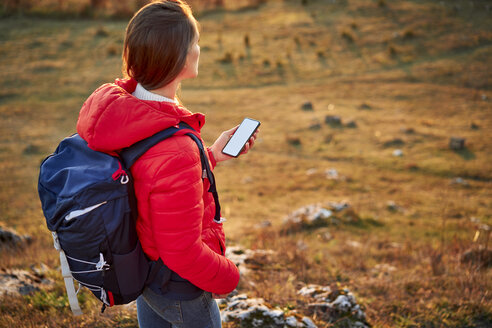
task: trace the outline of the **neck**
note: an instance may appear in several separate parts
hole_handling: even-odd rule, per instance
[[[175,99],[176,97],[176,93],[179,87],[179,81],[175,80],[170,83],[162,87],[157,89],[149,90],[153,93],[163,96],[170,99]]]

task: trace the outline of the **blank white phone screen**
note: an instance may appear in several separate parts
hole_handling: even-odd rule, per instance
[[[234,157],[238,156],[244,146],[260,123],[258,121],[246,118],[240,125],[226,145],[222,151],[224,153]]]

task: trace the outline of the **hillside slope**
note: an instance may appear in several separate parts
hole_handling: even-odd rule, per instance
[[[256,260],[237,291],[262,298],[288,313],[295,311],[309,316],[308,308],[296,291],[306,283],[350,289],[366,312],[368,322],[377,327],[485,327],[492,323],[491,279],[490,262],[479,256],[471,264],[460,261],[467,250],[490,249],[492,158],[490,151],[492,144],[492,11],[487,1],[377,1],[373,0],[305,1],[269,1],[258,7],[233,10],[212,10],[201,13],[201,53],[199,78],[182,84],[181,99],[190,110],[207,114],[207,124],[202,134],[208,143],[247,115],[262,121],[260,141],[246,157],[218,165],[216,173],[230,245],[275,251],[275,255]],[[58,268],[58,258],[43,220],[36,189],[39,163],[63,137],[74,132],[78,112],[86,97],[99,85],[120,76],[120,54],[126,21],[92,20],[61,20],[48,17],[40,18],[9,17],[0,19],[0,173],[0,224],[32,237],[32,243],[19,250],[0,249],[0,267],[26,269],[42,263],[49,267],[46,276],[57,283],[26,297],[4,296],[0,301],[0,327],[135,327],[135,312],[127,308],[111,309],[102,317],[94,300],[84,291],[81,298],[87,317],[71,318]],[[304,205],[348,202],[351,214],[316,226],[291,226],[283,220]],[[450,137],[464,138],[464,148],[450,149]],[[311,316],[319,327],[330,326],[321,316]]]

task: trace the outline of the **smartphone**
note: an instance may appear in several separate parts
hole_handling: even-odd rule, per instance
[[[234,157],[238,157],[245,145],[260,125],[259,121],[248,118],[245,118],[236,130],[225,146],[222,151],[225,154]]]

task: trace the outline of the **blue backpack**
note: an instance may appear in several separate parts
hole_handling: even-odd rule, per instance
[[[103,303],[102,312],[108,306],[128,303],[136,299],[142,292],[144,288],[159,278],[158,285],[169,288],[171,272],[161,261],[151,261],[146,257],[139,242],[136,230],[137,209],[131,174],[129,169],[136,160],[154,145],[181,130],[193,130],[190,126],[181,122],[177,127],[168,128],[121,151],[117,157],[90,149],[85,141],[77,134],[64,139],[59,145],[54,153],[43,161],[40,167],[38,190],[48,229],[52,231],[55,247],[60,253],[61,266],[71,309],[75,315],[81,314],[73,279],[77,280],[79,285],[87,288]],[[220,220],[220,208],[214,178],[201,140],[192,133],[188,132],[199,148],[204,177],[209,179],[216,206],[215,220]],[[176,283],[175,292],[190,290],[190,284]]]

